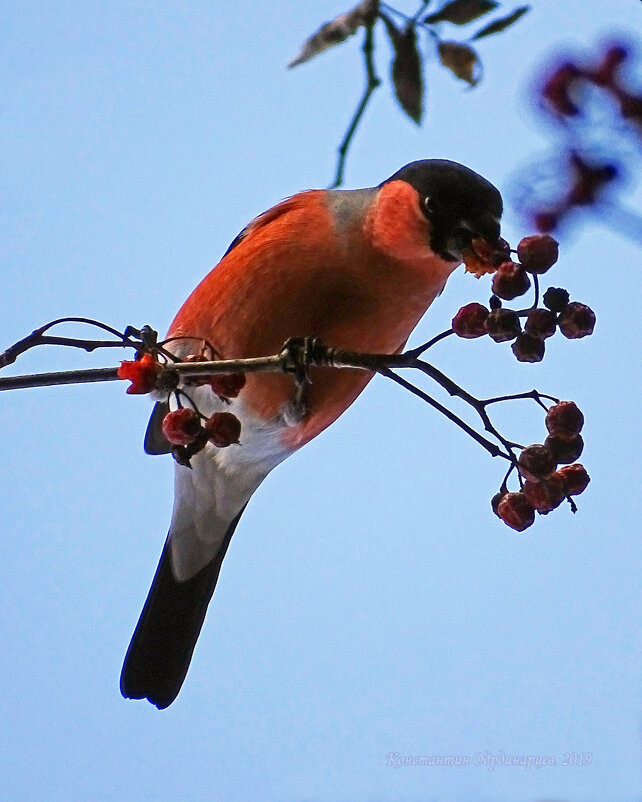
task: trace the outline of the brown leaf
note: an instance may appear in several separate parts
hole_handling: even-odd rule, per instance
[[[398,29],[389,17],[383,14],[379,14],[385,25],[394,51],[394,56],[391,68],[391,76],[396,98],[402,108],[415,123],[420,124],[423,114],[423,96],[424,92],[422,74],[422,60],[417,45],[416,31],[414,25],[410,25],[402,29]]]
[[[443,66],[450,70],[458,78],[467,82],[472,86],[476,85],[480,79],[481,63],[476,52],[472,48],[467,45],[451,41],[441,41],[438,46],[439,57]]]
[[[361,27],[372,24],[376,18],[378,12],[379,0],[365,0],[348,12],[340,15],[330,22],[326,23],[305,42],[296,58],[286,65],[291,68],[307,61],[327,49],[344,41]]]
[[[501,32],[516,22],[526,13],[530,10],[530,6],[524,6],[517,9],[509,15],[493,22],[478,31],[471,39],[475,40]]]
[[[495,9],[500,4],[492,0],[452,0],[446,4],[438,11],[429,15],[424,19],[424,23],[434,24],[441,22],[448,22],[458,25],[465,25],[477,19],[487,13]]]

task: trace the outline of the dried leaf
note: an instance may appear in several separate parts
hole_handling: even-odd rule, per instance
[[[381,14],[394,51],[394,56],[391,68],[391,76],[396,98],[402,108],[415,123],[420,124],[423,114],[423,97],[424,93],[422,73],[422,58],[417,46],[416,30],[413,24],[399,30],[386,15]]]
[[[481,63],[476,52],[470,46],[456,42],[450,41],[443,41],[438,44],[438,49],[440,60],[443,66],[450,70],[458,78],[467,82],[472,86],[476,85],[480,79]]]
[[[355,33],[360,27],[372,24],[376,18],[378,12],[379,0],[365,0],[348,12],[340,15],[330,22],[326,23],[302,45],[300,53],[287,66],[291,68],[307,61],[329,48],[342,42]]]
[[[495,9],[500,4],[492,0],[451,0],[438,11],[427,16],[423,21],[429,24],[435,24],[441,22],[449,22],[456,25],[465,25],[477,19],[487,13]]]
[[[489,36],[503,31],[516,22],[526,13],[530,10],[530,6],[524,6],[517,9],[506,17],[496,20],[478,31],[472,38],[474,40]]]

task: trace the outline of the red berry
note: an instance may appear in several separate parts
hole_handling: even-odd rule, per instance
[[[192,386],[202,386],[208,383],[210,377],[206,376],[185,376],[183,380],[185,385]],[[189,354],[182,360],[187,363],[202,362],[209,361],[205,355],[201,354]]]
[[[497,515],[499,515],[498,508],[501,501],[506,495],[507,491],[498,491],[491,500],[491,505],[493,512]]]
[[[528,334],[520,334],[511,346],[513,353],[518,361],[532,363],[540,362],[544,358],[545,348],[545,344],[543,340],[537,337],[532,336]]]
[[[577,434],[571,436],[567,436],[556,434],[550,434],[545,441],[545,445],[549,450],[558,464],[565,464],[572,463],[579,458],[583,450],[584,443],[581,435]]]
[[[534,444],[524,448],[518,459],[518,467],[521,474],[527,479],[533,479],[537,480],[548,475],[554,471],[556,467],[556,463],[552,453],[546,445],[538,444]]]
[[[518,258],[526,270],[531,273],[538,274],[543,274],[558,260],[559,250],[559,245],[557,241],[548,234],[539,234],[523,238],[518,245],[517,250]]]
[[[518,315],[515,311],[501,308],[495,308],[489,315],[485,323],[486,329],[492,339],[496,342],[503,342],[515,339],[521,331],[521,326]]]
[[[573,401],[562,401],[549,408],[545,420],[546,427],[550,434],[566,436],[572,436],[580,433],[584,423],[584,415]]]
[[[219,412],[211,415],[205,424],[205,429],[209,439],[216,447],[223,448],[238,443],[241,431],[241,424],[238,418],[231,413],[225,412]]]
[[[532,505],[522,492],[512,492],[506,494],[498,504],[497,514],[508,526],[518,531],[523,531],[534,523],[535,511]]]
[[[558,475],[561,479],[565,491],[567,495],[579,495],[584,491],[590,482],[590,478],[584,466],[578,463],[567,465],[559,469],[554,475]]]
[[[245,373],[237,374],[218,374],[209,378],[208,382],[214,392],[221,400],[225,400],[237,397],[245,385],[246,381]]]
[[[569,303],[569,295],[568,291],[562,288],[557,288],[551,287],[543,294],[543,303],[550,311],[558,313],[563,311]]]
[[[493,277],[492,284],[492,290],[495,295],[505,300],[511,300],[524,294],[530,288],[530,280],[524,268],[520,265],[511,261],[506,261],[499,266]]]
[[[485,322],[489,314],[488,308],[478,303],[470,303],[460,308],[452,321],[452,326],[454,333],[463,338],[476,338],[486,334]]]
[[[542,514],[546,514],[559,506],[567,495],[561,478],[555,472],[548,475],[546,478],[539,481],[527,480],[524,484],[522,491],[528,500],[537,511]]]
[[[536,308],[529,313],[524,326],[525,332],[533,337],[541,339],[545,339],[553,335],[556,329],[556,314],[547,309]]]
[[[117,373],[118,377],[122,379],[127,379],[131,381],[131,385],[125,390],[129,394],[143,394],[148,393],[156,388],[157,380],[162,368],[154,356],[148,353],[144,353],[134,361],[122,361]]]
[[[578,302],[570,302],[560,314],[558,320],[558,325],[563,335],[570,339],[575,339],[584,337],[593,333],[596,321],[595,313],[586,305]]]
[[[188,445],[194,441],[201,431],[201,423],[199,415],[192,409],[186,408],[180,408],[166,414],[162,422],[162,431],[167,440],[173,445],[184,446]]]

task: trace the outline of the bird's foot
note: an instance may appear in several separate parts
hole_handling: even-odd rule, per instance
[[[298,337],[287,340],[279,354],[283,371],[293,376],[295,383],[295,392],[294,399],[288,403],[283,412],[284,421],[289,426],[293,426],[299,423],[307,413],[307,404],[308,388],[311,383],[309,372],[310,367],[323,361],[326,350],[318,338],[306,337]]]

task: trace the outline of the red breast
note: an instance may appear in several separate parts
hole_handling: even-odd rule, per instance
[[[275,354],[290,336],[317,336],[324,344],[366,352],[395,352],[402,348],[412,330],[458,263],[434,256],[429,246],[429,225],[421,212],[417,190],[403,181],[393,181],[378,189],[337,192],[313,190],[289,198],[251,222],[239,241],[204,279],[181,308],[170,328],[169,336],[187,336],[207,339],[227,359]],[[372,375],[362,371],[315,369],[308,399],[308,414],[300,424],[283,433],[287,443],[295,448],[305,443],[334,421],[362,391]],[[242,398],[263,419],[275,418],[292,395],[292,380],[282,375],[250,375]]]

